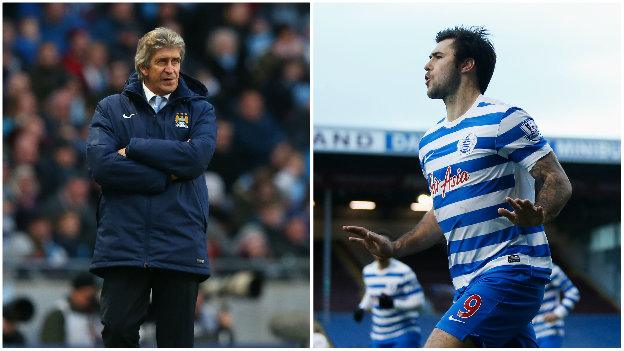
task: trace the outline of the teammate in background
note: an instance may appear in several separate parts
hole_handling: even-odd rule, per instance
[[[421,347],[421,330],[417,322],[419,315],[418,309],[424,304],[424,294],[415,274],[409,266],[395,259],[375,257],[375,261],[364,267],[363,272],[365,287],[365,293],[362,300],[353,315],[355,321],[359,322],[363,319],[364,311],[372,311],[372,329],[370,334],[372,342],[371,347],[380,348],[398,348]]]
[[[580,298],[578,289],[569,279],[559,266],[553,263],[551,278],[551,282],[546,285],[543,302],[540,308],[538,315],[533,318],[533,324],[537,339],[537,342],[540,348],[557,348],[562,347],[564,334],[564,323],[563,319],[568,315]]]
[[[531,322],[542,302],[545,284],[549,282],[552,262],[543,224],[552,220],[558,215],[572,194],[571,184],[549,145],[541,135],[534,121],[524,110],[483,96],[493,74],[496,56],[486,30],[480,27],[472,28],[457,27],[440,31],[436,37],[437,44],[424,67],[428,98],[444,100],[447,114],[420,139],[419,159],[433,199],[433,209],[426,213],[418,225],[394,242],[363,227],[344,226],[343,230],[354,234],[349,239],[360,243],[371,253],[380,257],[399,257],[422,251],[446,240],[450,272],[456,292],[453,304],[438,323],[427,340],[425,347],[537,347],[535,335]]]

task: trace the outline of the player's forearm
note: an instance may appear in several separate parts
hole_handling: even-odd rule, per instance
[[[432,209],[426,213],[421,221],[411,230],[393,242],[393,257],[400,257],[419,252],[431,247],[436,244],[443,242],[444,238],[442,231],[439,226]]]
[[[564,173],[563,177],[554,175],[547,177],[538,189],[537,189],[535,205],[543,207],[544,213],[544,223],[550,222],[552,220],[560,213],[571,196],[572,190],[571,185]]]
[[[531,171],[535,179],[536,197],[535,206],[541,206],[544,211],[544,224],[554,219],[561,211],[571,196],[572,192],[572,188],[569,180],[567,176],[554,155],[551,153],[538,162]]]

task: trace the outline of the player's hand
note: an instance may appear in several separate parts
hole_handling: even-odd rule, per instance
[[[549,313],[544,316],[544,321],[547,322],[554,322],[560,319],[559,316],[554,313]]]
[[[364,314],[364,310],[362,308],[358,308],[354,310],[353,314],[353,318],[356,322],[360,323],[363,318]]]
[[[355,241],[363,245],[373,255],[383,258],[389,258],[393,256],[393,250],[394,250],[392,242],[386,237],[373,232],[365,228],[357,226],[342,226],[342,230],[343,230],[355,235],[348,238],[349,241]]]
[[[394,302],[392,297],[384,293],[382,293],[379,298],[379,308],[384,309],[394,308]]]
[[[173,181],[175,181],[179,179],[180,178],[173,174],[170,175],[170,180]]]
[[[120,149],[116,152],[119,152],[117,153],[124,157],[126,157],[126,150],[127,149],[123,148],[121,149]]]
[[[498,212],[501,216],[505,216],[507,218],[513,223],[520,226],[526,226],[524,227],[542,225],[544,222],[544,212],[542,206],[535,206],[530,200],[514,199],[506,196],[506,201],[511,205],[514,210],[513,213],[504,208],[499,208]]]

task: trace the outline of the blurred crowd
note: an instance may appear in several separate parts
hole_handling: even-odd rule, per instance
[[[72,259],[90,259],[94,247],[99,186],[90,179],[85,163],[85,141],[96,104],[105,96],[121,92],[127,79],[134,70],[134,56],[138,39],[146,32],[158,26],[168,27],[181,34],[188,45],[182,71],[200,80],[207,87],[217,115],[218,133],[216,153],[205,175],[211,207],[208,234],[210,257],[278,258],[290,255],[307,257],[309,250],[309,4],[252,4],[78,3],[13,3],[3,5],[3,239],[5,260],[62,266]]]

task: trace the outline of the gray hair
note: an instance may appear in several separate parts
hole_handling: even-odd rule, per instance
[[[136,54],[134,59],[136,72],[142,81],[144,77],[140,70],[140,67],[149,67],[151,56],[158,50],[165,48],[176,48],[180,50],[181,60],[184,60],[185,50],[185,43],[183,39],[179,34],[172,30],[164,27],[159,27],[145,34],[138,42]]]

